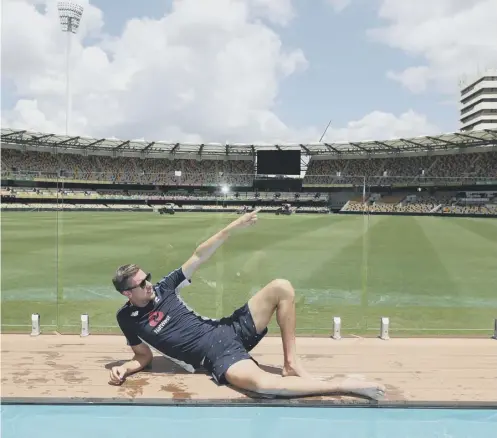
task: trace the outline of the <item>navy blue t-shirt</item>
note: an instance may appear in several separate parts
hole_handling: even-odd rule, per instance
[[[143,342],[154,348],[186,369],[192,372],[201,366],[211,344],[209,336],[218,325],[218,321],[205,318],[197,314],[184,303],[178,293],[181,288],[192,283],[184,275],[180,267],[160,280],[154,287],[156,297],[144,307],[136,307],[128,301],[117,313],[117,321],[130,346],[138,345]]]

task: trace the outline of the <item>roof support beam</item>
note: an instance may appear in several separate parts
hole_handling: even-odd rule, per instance
[[[361,146],[359,146],[359,144],[354,142],[350,142],[349,144],[365,152],[370,152],[372,151]]]
[[[324,143],[324,144],[330,151],[332,150],[339,154],[342,152],[340,151],[334,147],[327,143]]]
[[[59,142],[54,145],[56,147],[70,143],[72,141],[77,140],[81,137],[77,136],[68,139],[61,142]]]
[[[116,150],[117,150],[122,148],[130,144],[130,140],[126,141],[120,144],[113,149]]]
[[[38,137],[34,137],[30,140],[40,141],[41,140],[45,140],[43,139],[49,138],[54,136],[54,134],[46,134],[48,135],[43,135]]]
[[[492,137],[497,138],[497,131],[494,131],[486,129],[483,131],[491,135]]]
[[[433,150],[433,147],[430,145],[424,145],[420,143],[415,142],[411,140],[406,140],[408,139],[401,138],[400,140],[406,144],[414,145],[415,146],[419,148],[425,148],[431,150]],[[414,148],[409,148],[412,149]],[[415,148],[414,149],[415,151]]]
[[[399,151],[400,149],[398,147],[394,147],[387,144],[383,142],[379,141],[375,141],[375,144],[383,146],[391,150],[395,150]]]
[[[84,149],[92,147],[105,141],[107,140],[104,138],[100,139],[93,142],[82,146]]]
[[[141,150],[143,152],[144,152],[151,148],[156,142],[152,142],[150,143]]]
[[[305,150],[305,152],[309,155],[311,155],[311,153],[309,149],[305,146],[302,144],[300,144],[300,147]]]
[[[22,134],[28,132],[25,130],[20,130],[22,131],[17,131],[7,134],[2,135],[1,138],[3,139],[8,137],[17,135]]]
[[[458,146],[458,144],[447,140],[445,140],[438,138],[434,138],[430,136],[426,136],[426,138],[427,138],[434,141],[435,142],[440,142],[453,146]]]
[[[467,139],[475,140],[481,142],[482,140],[483,139],[479,138],[466,134],[458,133],[459,132],[453,134],[456,135],[458,137],[469,138]],[[489,133],[493,134],[492,132]]]

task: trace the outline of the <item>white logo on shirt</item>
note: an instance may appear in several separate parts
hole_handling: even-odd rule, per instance
[[[168,314],[165,319],[152,331],[156,334],[157,334],[161,331],[170,319],[170,317]]]
[[[137,316],[139,312],[137,311],[135,311],[131,313],[132,318],[133,317]]]

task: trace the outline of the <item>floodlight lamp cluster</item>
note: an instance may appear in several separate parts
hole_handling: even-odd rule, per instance
[[[59,2],[58,7],[60,22],[62,27],[62,31],[67,32],[76,33],[79,27],[84,8],[77,4],[70,2]]]

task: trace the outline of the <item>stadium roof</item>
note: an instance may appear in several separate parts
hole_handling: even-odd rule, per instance
[[[497,146],[497,129],[466,132],[456,132],[439,135],[385,140],[376,140],[356,142],[323,143],[280,143],[276,144],[254,143],[232,143],[228,144],[216,143],[204,143],[200,144],[159,141],[131,140],[123,140],[112,138],[92,138],[81,136],[67,136],[63,135],[1,128],[1,143],[12,144],[43,148],[51,148],[74,149],[85,151],[130,152],[140,152],[152,156],[156,154],[188,154],[225,156],[236,155],[254,155],[259,150],[276,150],[299,149],[306,155],[328,155],[353,154],[362,155],[370,153],[426,152],[439,150],[462,149],[470,147],[489,146]]]

